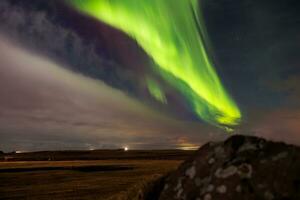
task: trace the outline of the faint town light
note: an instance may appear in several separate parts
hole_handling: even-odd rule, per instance
[[[124,147],[124,151],[128,151],[130,149],[127,147],[128,146]]]
[[[182,150],[186,150],[187,151],[192,150],[193,151],[198,149],[200,147],[198,146],[182,146],[178,148],[178,149]]]

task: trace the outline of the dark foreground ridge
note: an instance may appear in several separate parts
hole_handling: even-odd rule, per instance
[[[160,181],[159,184],[160,190],[157,185],[153,191],[145,195],[145,199],[174,200],[272,200],[300,200],[300,148],[282,143],[267,141],[256,137],[238,136],[233,136],[224,142],[218,143],[209,143],[200,148],[191,158],[186,161],[174,172]]]

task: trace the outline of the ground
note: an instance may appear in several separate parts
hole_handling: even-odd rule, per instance
[[[159,177],[166,174],[171,171],[176,169],[178,165],[182,162],[182,159],[164,157],[164,159],[154,160],[150,155],[151,159],[131,159],[113,159],[97,160],[65,161],[6,161],[0,162],[0,199],[28,199],[32,200],[37,199],[53,199],[57,200],[64,199],[95,199],[100,200],[105,199],[125,193],[131,188],[148,181],[157,179]]]

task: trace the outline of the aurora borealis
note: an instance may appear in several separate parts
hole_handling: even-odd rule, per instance
[[[276,0],[178,0],[52,0],[47,1],[35,0],[0,0],[0,151],[34,150],[118,148],[127,146],[131,149],[162,149],[183,148],[187,149],[201,145],[209,141],[218,141],[233,134],[243,134],[259,136],[295,144],[300,144],[299,126],[300,112],[299,32],[299,1],[293,0],[280,1]]]
[[[209,57],[206,47],[208,45],[206,32],[199,5],[197,1],[193,0],[177,0],[171,3],[167,0],[154,0],[150,1],[130,0],[115,0],[111,1],[85,0],[71,0],[70,3],[83,12],[107,23],[125,32],[137,41],[143,48],[153,59],[157,65],[157,70],[163,78],[184,95],[191,105],[195,113],[207,122],[220,126],[232,126],[237,125],[241,117],[240,111],[225,89],[216,73],[213,62]],[[156,91],[154,95],[156,99],[158,94]],[[159,92],[160,99],[162,98],[161,92]],[[154,88],[152,83],[149,88]]]

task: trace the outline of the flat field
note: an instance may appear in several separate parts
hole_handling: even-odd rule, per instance
[[[137,157],[140,159],[134,159],[131,155],[129,160],[125,155],[120,159],[90,160],[49,161],[4,161],[0,162],[0,199],[11,199],[9,200],[24,199],[32,200],[39,199],[52,200],[69,199],[94,199],[105,200],[125,193],[132,188],[154,180],[177,168],[182,161],[183,155],[179,156],[177,160],[173,153],[173,157],[164,156],[164,159],[154,159],[150,155],[148,160],[147,157]]]

